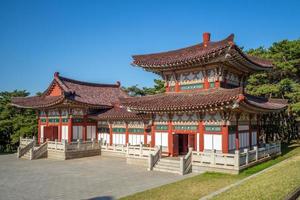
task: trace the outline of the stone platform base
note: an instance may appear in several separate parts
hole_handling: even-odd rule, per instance
[[[146,158],[141,158],[137,157],[133,158],[131,157],[127,157],[126,159],[126,163],[128,164],[140,166],[144,168],[148,168],[148,159]]]
[[[94,149],[96,150],[92,150],[76,151],[72,152],[54,151],[48,150],[48,158],[50,159],[63,160],[79,158],[95,156],[101,155],[101,150],[99,149]]]

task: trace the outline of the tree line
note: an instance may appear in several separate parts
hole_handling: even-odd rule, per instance
[[[300,122],[300,39],[296,40],[285,40],[273,43],[269,48],[260,47],[246,51],[248,54],[272,60],[275,66],[273,70],[270,71],[257,73],[250,76],[247,81],[246,93],[258,96],[287,99],[289,103],[287,111],[277,119],[278,123],[274,123],[270,131],[280,130],[280,138],[288,142],[293,139],[299,138],[299,135],[296,124]],[[14,107],[10,104],[12,97],[25,97],[30,95],[26,90],[16,90],[11,92],[0,92],[0,152],[7,152],[14,151],[18,144],[19,137],[32,137],[33,135],[37,135],[37,117],[35,111],[31,109],[22,109]],[[154,79],[154,87],[143,87],[141,88],[136,85],[122,88],[131,96],[141,96],[157,94],[165,92],[164,81],[159,79]]]

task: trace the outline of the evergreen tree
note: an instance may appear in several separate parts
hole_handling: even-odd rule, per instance
[[[140,88],[136,85],[128,87],[123,87],[124,90],[131,96],[140,96],[151,95],[165,92],[165,90],[164,81],[160,79],[154,79],[154,87],[146,87]]]
[[[300,50],[300,39],[291,41],[285,40],[278,42],[273,43],[271,47],[267,48],[260,47],[256,49],[251,49],[247,52],[248,54],[272,60],[274,65],[274,69],[270,71],[266,72],[259,73],[249,76],[248,83],[246,89],[247,92],[254,95],[259,96],[287,99],[289,103],[288,109],[284,119],[279,119],[285,123],[283,123],[284,127],[280,127],[283,131],[283,138],[289,140],[299,138],[299,136],[296,127],[296,122],[300,120]]]
[[[0,151],[3,152],[7,151],[7,152],[15,150],[18,144],[20,136],[25,137],[32,137],[33,135],[37,135],[37,121],[36,116],[34,111],[30,109],[24,109],[16,108],[11,105],[11,97],[25,97],[29,95],[29,93],[25,91],[20,91],[16,90],[12,92],[0,92]]]

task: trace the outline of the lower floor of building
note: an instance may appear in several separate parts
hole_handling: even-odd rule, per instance
[[[108,125],[108,128],[99,127],[97,123],[91,123],[87,124],[76,124],[72,125],[68,124],[43,124],[39,125],[39,131],[38,140],[41,144],[46,140],[55,141],[53,140],[71,142],[95,140],[101,140],[102,144],[115,145],[139,145],[141,144],[145,146],[161,146],[164,153],[172,156],[185,155],[190,147],[198,151],[214,151],[222,153],[229,153],[239,149],[250,148],[258,144],[259,133],[258,132],[257,127],[252,127],[248,125],[221,125],[202,125],[195,130],[171,130],[173,129],[162,130],[161,125],[146,126],[138,128],[130,128],[127,126],[124,128],[115,128],[111,125]]]

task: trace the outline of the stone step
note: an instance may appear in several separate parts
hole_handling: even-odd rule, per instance
[[[156,165],[154,168],[157,169],[165,169],[167,170],[178,171],[179,173],[180,169],[179,167],[167,166]]]
[[[158,171],[172,173],[177,174],[181,174],[179,171],[166,169],[157,168],[153,168],[154,171]]]
[[[165,163],[178,164],[179,166],[180,161],[178,160],[164,159],[163,158],[158,161],[161,163]]]
[[[161,166],[168,167],[179,168],[180,166],[178,162],[178,164],[170,163],[160,163],[160,162],[155,165],[157,166]]]
[[[30,159],[30,155],[26,155],[26,154],[21,157],[21,158],[29,160]]]

